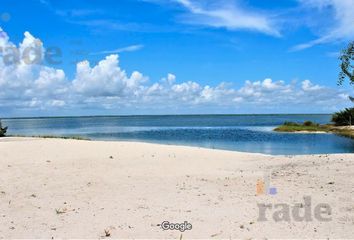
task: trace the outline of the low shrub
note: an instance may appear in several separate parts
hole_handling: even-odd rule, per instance
[[[6,127],[4,127],[3,129],[2,124],[0,120],[0,137],[4,137],[6,133],[8,128]]]
[[[315,123],[311,121],[305,121],[303,124],[303,126],[319,126],[319,124],[317,123]]]
[[[299,126],[301,125],[295,122],[291,122],[287,121],[286,122],[285,121],[283,125],[286,126]]]
[[[332,119],[331,121],[337,126],[345,126],[352,125],[354,121],[354,108],[347,108],[343,110],[335,113],[332,115]]]

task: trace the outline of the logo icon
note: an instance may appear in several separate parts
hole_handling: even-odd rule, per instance
[[[271,172],[266,172],[264,175],[263,179],[258,179],[256,185],[256,194],[259,195],[264,195],[262,194],[271,195],[276,195],[277,193],[277,188],[272,186],[270,186],[271,178]]]

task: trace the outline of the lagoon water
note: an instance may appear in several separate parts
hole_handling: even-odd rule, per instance
[[[3,124],[9,127],[9,135],[45,135],[78,136],[87,137],[94,140],[111,140],[138,141],[169,144],[195,146],[238,151],[282,155],[303,154],[354,153],[354,140],[331,134],[308,134],[280,133],[271,131],[277,126],[287,121],[300,122],[310,120],[319,123],[329,123],[331,116],[327,115],[176,115],[174,116],[113,116],[105,117],[101,116],[89,117],[32,118],[3,119]]]

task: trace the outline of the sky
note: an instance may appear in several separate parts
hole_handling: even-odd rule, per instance
[[[252,114],[275,113],[330,113],[352,105],[348,98],[353,92],[353,87],[346,82],[343,86],[337,86],[339,67],[338,54],[354,37],[354,0],[218,0],[99,0],[30,0],[24,1],[0,0],[0,117],[156,114]]]

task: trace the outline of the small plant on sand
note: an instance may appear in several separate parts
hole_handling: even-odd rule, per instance
[[[4,137],[7,131],[8,127],[2,127],[2,124],[0,119],[0,137]]]
[[[56,214],[60,215],[58,214],[63,214],[67,212],[67,210],[66,209],[62,209],[58,208],[60,209],[55,209],[56,213]]]
[[[111,235],[110,231],[107,229],[104,230],[105,233],[105,237],[110,237]]]

